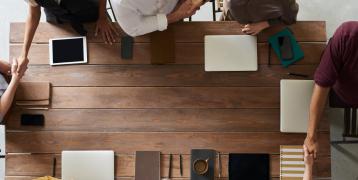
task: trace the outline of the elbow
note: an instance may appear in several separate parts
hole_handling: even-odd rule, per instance
[[[139,36],[144,34],[142,34],[138,33],[138,27],[135,25],[130,25],[123,23],[119,23],[120,26],[123,31],[128,35],[132,37],[134,37]]]

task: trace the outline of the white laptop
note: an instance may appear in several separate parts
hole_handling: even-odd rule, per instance
[[[258,67],[257,46],[257,36],[241,35],[206,35],[205,38],[205,71],[257,71]]]
[[[62,151],[62,179],[65,180],[114,180],[114,151]]]
[[[307,133],[307,128],[309,116],[309,109],[311,98],[313,92],[314,82],[313,80],[281,80],[280,87],[281,92],[280,95],[281,99],[280,100],[280,128],[281,132],[294,133]]]

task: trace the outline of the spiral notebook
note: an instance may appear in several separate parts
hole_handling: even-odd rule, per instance
[[[284,146],[280,146],[280,179],[283,180],[303,180],[304,170],[305,170],[304,159],[304,154],[302,145],[294,146],[286,146],[282,145]]]

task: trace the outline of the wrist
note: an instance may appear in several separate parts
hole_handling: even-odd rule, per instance
[[[316,140],[317,137],[316,132],[308,132],[307,135],[306,139],[307,138],[309,140]]]
[[[171,13],[167,15],[167,20],[168,24],[173,23],[178,21],[178,15],[174,12],[175,13]]]

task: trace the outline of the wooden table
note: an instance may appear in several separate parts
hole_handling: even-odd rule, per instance
[[[176,41],[176,63],[168,65],[150,65],[150,41],[149,36],[135,38],[133,61],[120,59],[120,41],[112,46],[104,44],[100,37],[94,37],[92,30],[88,36],[89,48],[89,65],[50,67],[48,63],[48,38],[72,36],[76,35],[67,25],[61,28],[45,23],[41,23],[35,36],[29,57],[31,65],[23,81],[50,81],[52,85],[52,105],[49,111],[27,110],[14,107],[7,118],[7,149],[6,170],[7,180],[25,180],[40,176],[51,175],[53,157],[57,157],[57,177],[61,177],[60,170],[61,165],[60,156],[62,150],[88,150],[107,149],[116,151],[116,176],[122,180],[134,179],[135,151],[146,150],[157,150],[162,152],[162,177],[167,175],[169,152],[174,154],[174,165],[173,176],[177,179],[188,179],[190,175],[190,150],[194,148],[211,148],[223,153],[223,180],[228,176],[227,169],[228,153],[271,153],[271,174],[274,179],[279,178],[279,145],[298,145],[303,143],[306,134],[285,134],[279,132],[279,83],[281,78],[289,78],[286,72],[294,72],[312,75],[320,60],[320,56],[325,47],[326,35],[325,22],[299,22],[291,28],[305,52],[305,59],[286,69],[282,67],[273,53],[271,65],[268,65],[268,49],[267,38],[280,28],[274,28],[263,33],[258,37],[259,65],[259,72],[205,72],[203,64],[204,60],[203,36],[210,34],[242,34],[236,22],[193,22],[174,25]],[[330,163],[329,127],[326,117],[320,127],[319,135],[320,153],[315,166],[315,177],[331,177]],[[24,23],[11,23],[10,50],[11,57],[15,57],[20,53],[24,31]],[[21,127],[19,118],[22,113],[44,113],[47,124],[43,127]],[[184,164],[184,176],[180,178],[178,154],[183,154]]]

